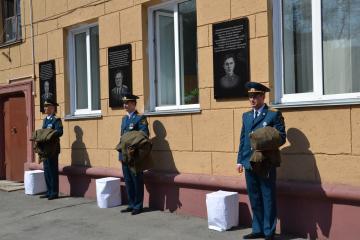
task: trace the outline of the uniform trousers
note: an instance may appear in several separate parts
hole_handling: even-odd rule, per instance
[[[249,197],[253,215],[252,225],[252,229],[253,233],[264,233],[266,237],[275,234],[276,224],[276,168],[272,167],[269,173],[269,177],[266,178],[259,176],[250,170],[245,170],[245,175],[247,187],[248,195]]]
[[[127,164],[122,164],[123,175],[124,177],[128,199],[128,204],[130,208],[135,209],[141,209],[143,208],[144,186],[144,181],[143,172],[136,173],[136,174],[132,172]]]
[[[53,196],[58,196],[59,188],[59,182],[58,163],[58,155],[53,156],[55,157],[49,158],[43,161],[44,172],[45,180],[47,188],[47,193],[46,195],[50,197]]]

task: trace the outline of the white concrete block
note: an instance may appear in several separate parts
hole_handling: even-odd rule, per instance
[[[32,170],[30,171],[25,171],[24,174],[24,180],[25,194],[29,194],[32,195],[42,193],[47,191],[46,183],[45,182],[44,171],[40,170]]]
[[[237,192],[218,191],[216,192],[210,193],[206,195],[206,200],[208,220],[208,228],[213,230],[220,231],[224,231],[230,229],[230,228],[238,225],[239,219],[239,196]]]
[[[97,203],[99,208],[109,208],[121,205],[121,201],[120,182],[120,178],[110,177],[106,177],[108,178],[104,178],[98,179],[96,181],[96,187]]]

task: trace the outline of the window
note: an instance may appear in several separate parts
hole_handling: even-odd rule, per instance
[[[99,39],[98,26],[94,24],[74,29],[69,32],[69,50],[68,54],[69,58],[70,93],[71,107],[71,111],[72,115],[95,114],[100,114],[100,87],[99,64]]]
[[[21,27],[20,4],[20,0],[1,0],[0,5],[1,3],[1,13],[0,11],[1,16],[0,21],[1,21],[0,28],[2,35],[0,39],[0,44],[4,44],[13,42],[17,41],[21,39]]]
[[[276,92],[275,97],[275,103],[317,102],[323,101],[324,103],[354,101],[360,97],[360,82],[357,78],[360,74],[360,0],[273,0],[274,8],[273,20],[275,33],[274,40]]]
[[[197,71],[197,32],[195,0],[186,1],[172,1],[149,8],[149,46],[150,88],[150,111],[161,111],[191,109],[199,109],[199,95]]]

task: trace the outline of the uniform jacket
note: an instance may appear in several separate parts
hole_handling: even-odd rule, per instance
[[[49,92],[47,93],[42,94],[42,100],[44,101],[50,98],[53,98],[53,93]]]
[[[283,145],[286,140],[286,136],[284,120],[280,111],[268,107],[266,104],[261,113],[258,117],[254,119],[254,114],[253,110],[244,113],[242,117],[242,126],[240,138],[240,142],[237,160],[237,163],[242,164],[244,168],[249,170],[252,169],[250,162],[250,159],[254,151],[251,146],[250,137],[250,133],[254,132],[257,129],[262,128],[267,126],[274,127],[278,131],[280,136],[279,145]]]
[[[52,116],[48,119],[49,118],[44,118],[43,123],[42,129],[52,129],[56,131],[55,135],[56,135],[57,138],[60,138],[63,134],[63,127],[61,119],[56,117],[55,115],[50,115]],[[56,154],[59,154],[60,152],[60,140],[58,140],[56,144]]]
[[[129,93],[129,89],[126,85],[122,85],[122,87],[114,87],[111,91],[111,101],[116,104],[121,103],[122,103],[122,98],[124,95]]]
[[[31,140],[40,143],[47,142],[51,142],[58,138],[57,136],[57,132],[53,129],[39,129],[35,131],[34,132],[32,136]]]
[[[220,80],[220,82],[223,88],[231,88],[238,85],[240,83],[240,79],[238,75],[234,74],[230,76],[228,75],[223,76]]]
[[[34,132],[31,139],[29,140],[34,141],[34,143],[33,148],[36,154],[37,152],[41,163],[45,159],[50,158],[56,154],[57,152],[57,144],[59,140],[59,139],[55,130],[53,129],[39,129],[35,131]]]
[[[136,110],[130,117],[127,115],[122,118],[121,129],[121,135],[122,135],[127,132],[135,130],[139,131],[143,131],[148,137],[149,135],[149,133],[148,124],[145,116],[141,115],[140,116]]]
[[[254,172],[263,177],[268,177],[270,171],[272,167],[279,167],[281,162],[281,156],[278,147],[282,145],[283,142],[281,137],[279,131],[272,127],[266,126],[268,127],[259,128],[252,133],[250,133],[250,137],[251,147],[254,151],[250,159],[251,166]]]
[[[135,131],[130,131],[126,133],[121,136],[120,142],[117,147],[117,150],[122,153],[122,158],[123,156],[122,163],[129,165],[130,168],[134,173],[141,172],[144,170],[149,169],[151,164],[151,157],[150,153],[152,148],[152,145],[147,135],[143,131],[139,131],[133,130]]]
[[[146,136],[150,136],[149,135],[148,123],[145,116],[141,115],[140,116],[136,110],[130,117],[127,115],[122,118],[121,129],[121,136],[122,136],[126,133],[132,131],[140,131],[144,132]],[[119,160],[122,160],[123,158],[121,153],[119,153]]]

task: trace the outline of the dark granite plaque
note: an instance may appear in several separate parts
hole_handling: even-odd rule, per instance
[[[128,93],[132,93],[132,57],[131,44],[124,45],[116,46],[108,49],[108,57],[109,79],[109,107],[122,107],[123,105],[122,99],[123,95]]]
[[[44,112],[43,104],[46,99],[50,98],[57,102],[56,99],[56,77],[55,60],[49,60],[51,61],[41,62],[39,64],[39,76],[40,82],[39,80],[40,98],[39,96],[40,102],[40,110],[43,114]]]
[[[249,67],[249,25],[247,17],[213,25],[213,56],[214,78],[214,95],[215,99],[245,97],[247,96],[247,91],[244,85],[249,81],[250,74]]]

